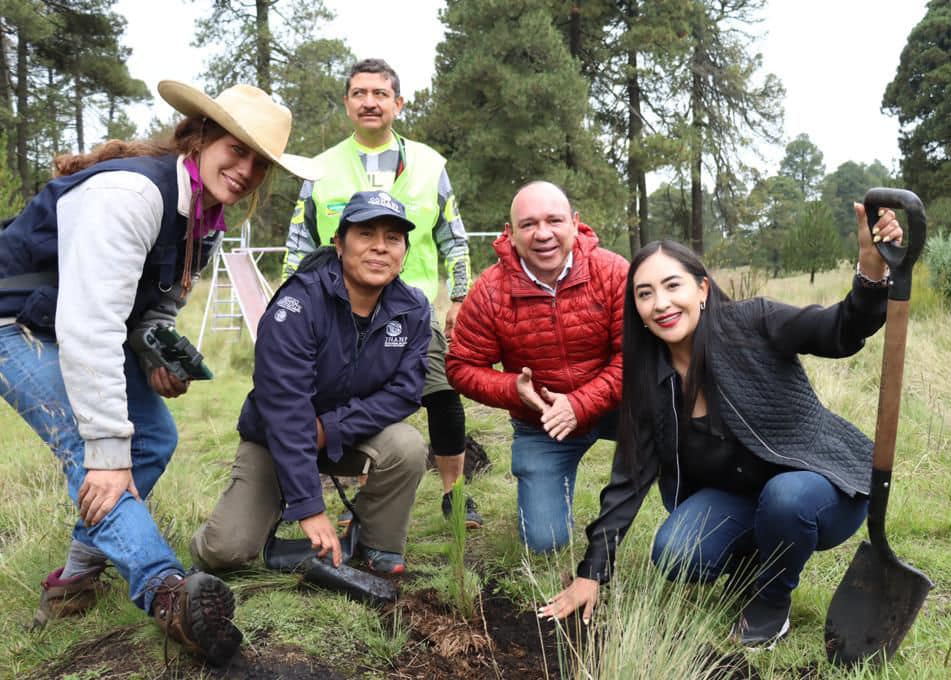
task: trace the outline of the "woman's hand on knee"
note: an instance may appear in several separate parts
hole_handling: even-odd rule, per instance
[[[312,548],[318,551],[318,557],[322,558],[330,551],[334,567],[339,567],[342,560],[342,548],[334,526],[325,512],[321,513],[299,520],[300,525],[306,536],[310,539]]]
[[[582,577],[576,577],[570,585],[559,593],[537,612],[538,618],[564,619],[578,609],[582,607],[582,619],[585,624],[589,623],[598,598],[599,586],[598,581]]]
[[[121,469],[109,470],[88,469],[79,491],[78,499],[80,515],[86,526],[94,526],[106,516],[116,504],[126,490],[137,500],[141,500],[134,482],[130,467]]]

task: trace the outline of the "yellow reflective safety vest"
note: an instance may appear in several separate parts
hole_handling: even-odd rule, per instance
[[[438,184],[446,162],[444,157],[426,145],[396,136],[404,161],[403,171],[398,174],[389,193],[404,204],[408,219],[417,226],[409,235],[411,245],[401,277],[408,284],[420,288],[431,302],[435,301],[439,288],[438,267],[438,250],[432,235],[439,216]],[[359,155],[360,151],[353,135],[316,157],[320,179],[315,181],[312,195],[316,210],[317,229],[321,244],[329,244],[338,225],[340,216],[353,193],[373,189]]]

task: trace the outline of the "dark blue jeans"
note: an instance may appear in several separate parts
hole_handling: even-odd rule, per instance
[[[848,497],[821,475],[806,471],[793,471],[772,477],[758,496],[746,497],[711,488],[704,488],[688,497],[673,510],[656,534],[652,554],[653,561],[668,571],[668,578],[710,583],[723,573],[735,569],[740,560],[758,556],[763,569],[758,578],[760,597],[775,604],[785,603],[798,584],[801,570],[815,551],[833,548],[848,539],[863,524],[868,508],[867,496]]]
[[[573,494],[578,464],[584,455],[598,439],[616,440],[617,412],[613,411],[603,417],[599,423],[584,435],[567,438],[560,442],[552,438],[541,428],[513,418],[512,471],[518,481],[517,498],[520,536],[527,547],[534,552],[545,552],[557,549],[567,544],[573,522],[572,513]]]

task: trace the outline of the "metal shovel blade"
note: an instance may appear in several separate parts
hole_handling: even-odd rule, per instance
[[[844,665],[852,665],[880,653],[886,658],[894,653],[912,625],[928,593],[934,584],[924,573],[900,561],[887,547],[882,550],[863,540],[835,593],[829,607],[826,620],[825,637],[828,658],[831,662]]]

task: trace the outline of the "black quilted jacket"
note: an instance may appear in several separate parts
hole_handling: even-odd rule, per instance
[[[798,358],[799,353],[839,359],[855,354],[884,323],[888,291],[862,287],[856,279],[844,300],[825,309],[817,305],[800,308],[761,298],[731,303],[723,312],[720,332],[715,335],[709,356],[717,393],[712,396],[725,425],[744,446],[763,460],[793,468],[818,472],[849,496],[868,493],[871,473],[872,442],[853,425],[825,408],[819,401]],[[600,515],[587,528],[589,547],[577,570],[580,576],[605,581],[617,547],[637,513],[654,480],[658,479],[663,502],[669,511],[697,489],[688,489],[680,474],[678,456],[678,422],[681,399],[680,379],[671,367],[665,353],[658,362],[655,425],[641,469],[626,469],[616,457],[609,484],[602,490]]]

